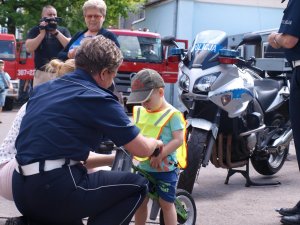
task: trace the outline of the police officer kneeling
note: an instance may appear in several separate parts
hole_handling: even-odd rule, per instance
[[[100,36],[86,40],[77,51],[75,59],[76,70],[59,78],[36,87],[27,105],[26,113],[23,119],[16,143],[17,152],[16,159],[19,165],[13,175],[13,194],[16,205],[20,212],[31,220],[33,224],[58,224],[71,225],[82,224],[82,218],[89,217],[88,225],[99,224],[111,225],[122,224],[129,224],[132,217],[147,193],[147,180],[138,175],[124,172],[102,171],[88,174],[86,168],[82,162],[88,161],[89,152],[97,148],[102,140],[109,138],[118,146],[123,146],[134,155],[143,157],[151,155],[156,147],[162,147],[162,142],[151,138],[142,137],[137,127],[133,126],[116,96],[107,89],[111,84],[123,59],[121,52],[117,46],[110,40]]]

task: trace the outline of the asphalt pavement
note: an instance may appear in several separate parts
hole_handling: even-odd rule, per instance
[[[227,170],[216,168],[211,164],[207,167],[201,169],[199,176],[192,195],[196,203],[197,211],[197,225],[280,225],[280,218],[274,208],[283,207],[289,207],[294,205],[300,198],[300,176],[297,164],[293,142],[291,143],[289,156],[282,169],[276,175],[269,177],[263,176],[259,174],[250,166],[250,173],[251,179],[257,182],[269,182],[280,181],[281,185],[276,186],[250,187],[245,187],[245,180],[240,174],[236,174],[231,177],[228,185],[223,184],[227,174]],[[0,225],[4,225],[6,218],[20,215],[13,202],[0,198]],[[3,140],[17,111],[15,110],[11,112],[3,112],[1,118],[3,122],[0,126],[0,143]]]

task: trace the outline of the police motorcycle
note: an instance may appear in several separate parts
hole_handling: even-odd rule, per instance
[[[266,72],[253,65],[255,59],[245,60],[240,57],[238,51],[226,49],[228,38],[225,32],[216,30],[209,30],[198,33],[191,48],[187,50],[177,48],[173,50],[173,54],[182,56],[179,66],[179,92],[181,101],[186,108],[185,112],[188,126],[187,142],[188,152],[188,166],[180,175],[178,187],[186,190],[191,193],[198,173],[201,167],[206,167],[210,160],[214,167],[228,169],[228,174],[225,181],[227,185],[231,175],[237,172],[242,174],[246,180],[245,186],[275,185],[281,182],[267,183],[257,183],[252,181],[249,176],[249,160],[257,172],[263,175],[273,175],[281,169],[286,159],[289,149],[289,145],[292,138],[292,132],[288,114],[289,90],[289,82],[286,76],[264,78]],[[261,37],[257,35],[249,35],[243,39],[239,45],[250,45],[261,43]],[[245,170],[234,169],[245,166]]]

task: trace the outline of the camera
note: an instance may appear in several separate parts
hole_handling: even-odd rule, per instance
[[[48,17],[50,18],[46,17],[43,17],[40,21],[40,22],[44,21],[48,23],[46,26],[39,26],[39,29],[43,30],[44,28],[47,31],[52,31],[57,29],[57,24],[61,22],[62,20],[62,18],[60,17]]]

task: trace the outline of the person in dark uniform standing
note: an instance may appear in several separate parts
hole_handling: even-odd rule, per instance
[[[55,77],[55,74],[45,72],[45,65],[49,62],[54,58],[57,58],[58,53],[68,44],[71,38],[71,35],[68,29],[57,25],[58,23],[57,12],[55,8],[50,5],[46,5],[42,10],[41,19],[39,25],[34,27],[28,32],[27,39],[25,43],[26,48],[27,52],[34,53],[35,55],[34,60],[36,69],[33,82],[33,86],[35,86],[46,81],[50,80]]]
[[[35,87],[31,97],[27,104],[26,113],[23,118],[15,146],[17,150],[16,158],[18,165],[13,175],[13,195],[16,205],[20,212],[28,218],[30,224],[53,224],[73,225],[82,224],[82,218],[88,217],[88,225],[106,225],[129,224],[133,215],[146,196],[147,192],[147,180],[139,175],[128,172],[100,171],[89,174],[83,164],[87,159],[91,150],[96,149],[102,141],[108,138],[118,146],[123,146],[131,153],[140,157],[151,156],[155,149],[163,146],[162,141],[142,136],[138,128],[133,125],[115,95],[107,89],[111,84],[123,59],[121,51],[114,42],[99,34],[96,38],[87,39],[78,47],[75,58],[75,71],[54,80]]]
[[[278,33],[276,32],[269,34],[268,40],[269,44],[274,48],[283,48],[287,59],[290,63],[292,67],[292,75],[290,95],[290,116],[297,158],[299,168],[300,170],[300,119],[299,121],[300,101],[300,44],[299,40],[300,36],[300,15],[299,11],[300,7],[300,0],[289,0],[289,1],[285,10]],[[280,221],[284,224],[300,224],[300,201],[292,208],[283,208],[276,210],[283,216]]]

